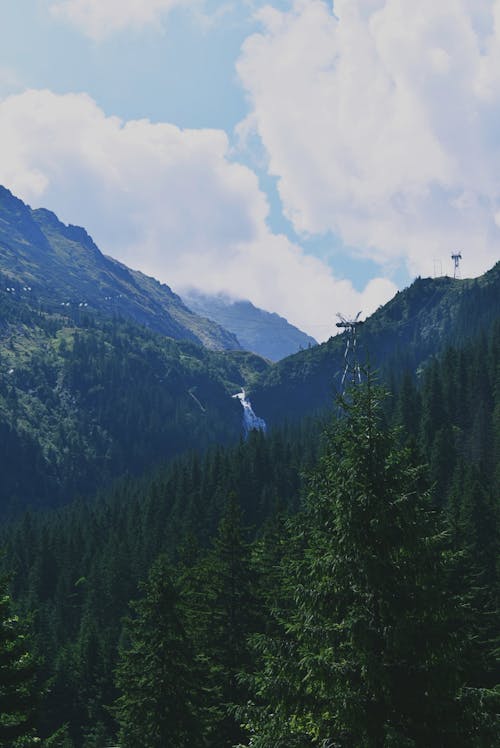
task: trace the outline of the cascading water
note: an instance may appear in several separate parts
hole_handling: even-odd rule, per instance
[[[233,395],[233,398],[239,399],[243,408],[243,425],[246,438],[251,430],[258,430],[265,433],[267,428],[265,421],[254,413],[250,401],[247,399],[245,390],[243,388],[241,392]]]

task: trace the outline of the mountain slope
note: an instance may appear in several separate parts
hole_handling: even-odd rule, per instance
[[[241,405],[231,398],[243,385],[249,393],[256,414],[271,425],[328,408],[341,380],[345,340],[342,335],[271,365],[259,356],[240,351],[216,352],[200,347],[200,341],[212,347],[238,346],[234,336],[190,311],[169,288],[102,255],[84,230],[62,224],[48,210],[33,211],[6,190],[0,189],[0,435],[4,464],[0,486],[0,513],[21,511],[27,504],[42,506],[71,500],[77,492],[86,494],[127,471],[138,473],[187,449],[203,449],[211,443],[235,440],[241,433]],[[469,338],[489,329],[500,316],[500,262],[490,272],[475,280],[419,279],[370,317],[360,329],[359,347],[361,363],[370,362],[386,380],[397,384],[406,370],[416,374],[433,357],[450,344],[461,345]]]
[[[449,345],[461,345],[473,336],[489,330],[493,322],[500,317],[500,262],[480,278],[468,280],[456,280],[445,277],[434,279],[419,279],[378,310],[359,328],[358,349],[360,364],[368,364],[379,370],[384,381],[397,383],[406,370],[416,374],[431,357],[440,353]],[[323,410],[331,405],[334,394],[339,391],[344,362],[345,336],[339,335],[310,350],[300,352],[278,363],[266,373],[250,393],[255,412],[271,424],[288,419],[297,419],[307,413]]]
[[[44,209],[32,210],[8,190],[0,186],[0,270],[6,277],[10,293],[17,297],[32,298],[32,302],[50,309],[87,309],[111,316],[118,315],[135,321],[151,329],[177,339],[190,340],[215,350],[237,350],[241,348],[235,336],[214,323],[193,313],[169,287],[102,254],[84,228],[63,225],[53,213]]]
[[[129,610],[129,600],[140,595],[138,584],[158,555],[180,560],[179,581],[188,580],[185,599],[191,602],[204,627],[213,624],[201,602],[212,589],[214,556],[200,575],[200,552],[214,536],[228,497],[236,497],[242,511],[246,538],[257,533],[255,589],[272,604],[276,598],[276,575],[283,553],[290,549],[290,534],[284,535],[281,515],[285,510],[296,511],[318,454],[318,433],[297,428],[274,432],[265,438],[259,433],[244,446],[210,451],[201,461],[192,455],[138,481],[120,482],[109,496],[100,495],[97,501],[77,503],[61,511],[23,518],[18,522],[0,529],[0,546],[6,549],[0,564],[13,575],[13,593],[22,611],[35,611],[34,624],[39,650],[43,650],[47,677],[51,683],[42,713],[48,734],[60,725],[60,714],[71,727],[76,746],[89,745],[84,739],[100,720],[109,726],[109,735],[114,734],[108,705],[114,697],[113,679],[123,620]],[[436,483],[435,497],[461,522],[449,523],[454,530],[448,539],[460,553],[459,582],[470,579],[475,586],[468,600],[481,606],[489,635],[480,637],[481,646],[494,646],[496,617],[491,615],[498,588],[499,520],[497,508],[500,444],[490,438],[500,407],[500,389],[495,386],[500,359],[500,330],[497,326],[496,336],[453,353],[457,368],[450,366],[448,355],[431,366],[431,377],[448,396],[444,398],[444,408],[434,409],[431,394],[424,384],[419,408],[412,426],[405,433],[421,440],[420,445],[429,462],[429,481]],[[489,357],[477,387],[476,362],[485,348]],[[458,372],[462,380],[462,408],[457,408],[454,387]],[[393,403],[397,424],[406,426],[395,394],[386,402]],[[118,743],[110,737],[97,743],[100,747]],[[226,558],[240,561],[248,556],[228,554],[226,544]],[[450,578],[456,595],[457,572]],[[193,574],[188,573],[190,563],[197,564]],[[490,670],[487,683],[499,682],[492,679]],[[195,627],[198,642],[201,628]],[[417,392],[408,392],[412,401]],[[200,540],[193,547],[193,536]]]
[[[2,445],[2,479],[0,483],[0,515],[17,514],[27,506],[44,507],[69,501],[77,495],[86,495],[124,473],[137,474],[184,451],[204,449],[211,444],[237,440],[242,432],[242,413],[240,403],[231,397],[242,386],[252,382],[269,365],[264,359],[242,351],[214,352],[188,341],[177,341],[133,323],[79,310],[64,310],[64,314],[33,309],[27,301],[16,299],[11,293],[0,292],[0,437]],[[0,272],[0,284],[8,283]]]
[[[270,313],[256,307],[249,301],[237,301],[223,294],[212,296],[192,290],[183,294],[183,298],[187,306],[195,312],[216,322],[226,329],[234,333],[244,349],[259,354],[272,361],[277,361],[301,350],[317,344],[316,340],[291,324],[284,318],[275,313]]]

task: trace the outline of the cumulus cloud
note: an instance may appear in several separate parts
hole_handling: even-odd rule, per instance
[[[142,120],[126,121],[107,116],[90,97],[84,94],[57,95],[49,91],[30,91],[0,100],[0,182],[33,206],[53,209],[63,221],[85,226],[103,251],[177,288],[193,286],[209,292],[224,291],[286,316],[289,320],[319,338],[328,337],[334,327],[335,312],[370,311],[393,295],[395,287],[383,278],[371,282],[361,294],[355,291],[349,281],[337,280],[324,262],[309,256],[285,237],[271,233],[267,224],[268,204],[254,171],[230,159],[231,150],[226,133],[219,130],[182,130],[173,125]]]
[[[159,24],[162,18],[177,7],[192,8],[201,4],[202,0],[58,0],[50,5],[51,13],[57,18],[68,21],[92,39],[100,41],[114,33],[129,28],[137,29],[149,25]]]
[[[295,0],[291,9],[284,11],[268,6],[258,12],[263,30],[247,39],[238,64],[239,76],[248,93],[251,110],[244,129],[255,128],[267,152],[269,172],[276,177],[284,210],[299,234],[337,233],[357,251],[384,263],[405,260],[411,273],[432,274],[432,258],[443,258],[443,267],[451,266],[450,251],[462,250],[466,274],[480,274],[500,257],[500,140],[497,135],[500,110],[500,0],[419,0],[418,4],[392,0]]]

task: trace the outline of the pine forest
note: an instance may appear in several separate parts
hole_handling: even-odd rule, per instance
[[[464,335],[464,346],[447,345],[416,372],[402,365],[390,375],[362,364],[356,383],[333,397],[322,411],[224,442],[192,431],[189,448],[145,471],[144,456],[159,442],[162,427],[183,430],[180,404],[146,403],[157,392],[148,380],[133,390],[120,385],[120,349],[142,346],[141,355],[125,364],[155,371],[144,359],[165,354],[153,337],[115,321],[113,358],[98,352],[106,344],[104,323],[86,322],[69,338],[59,338],[57,356],[72,358],[64,371],[89,404],[98,409],[102,433],[92,443],[92,419],[82,427],[88,441],[79,443],[80,466],[66,462],[89,477],[88,489],[69,503],[61,500],[74,486],[63,474],[51,499],[49,484],[35,502],[5,504],[1,538],[3,550],[0,595],[0,745],[72,748],[177,748],[250,746],[257,748],[356,747],[492,747],[500,742],[500,635],[498,614],[500,591],[500,327],[497,318],[478,334]],[[109,457],[110,478],[96,489],[91,448],[99,452],[113,430],[128,432],[126,462],[111,470],[120,455]],[[26,458],[11,438],[12,457],[5,463],[3,490],[31,485],[27,474],[14,481]],[[92,382],[112,382],[122,405],[106,412],[110,402]],[[51,374],[46,361],[33,358],[32,367],[40,366],[39,388]],[[180,414],[163,424],[154,420],[164,407]],[[184,347],[184,360],[209,355]],[[16,395],[12,385],[4,385],[3,403]],[[99,373],[100,360],[115,369]]]

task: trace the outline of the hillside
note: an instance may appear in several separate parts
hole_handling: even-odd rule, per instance
[[[120,316],[134,321],[172,338],[196,342],[214,350],[237,350],[242,349],[235,337],[215,323],[193,313],[169,287],[102,254],[84,228],[62,224],[55,214],[45,209],[33,210],[5,188],[0,187],[0,270],[5,276],[9,292],[15,298],[29,299],[32,306],[42,306],[47,309],[86,309],[109,316]]]
[[[118,744],[116,714],[110,707],[116,699],[116,669],[126,632],[128,600],[145,596],[144,580],[158,557],[170,559],[160,578],[173,574],[188,612],[186,631],[198,655],[194,678],[204,686],[201,696],[211,733],[205,745],[229,747],[235,744],[219,735],[227,725],[224,691],[231,674],[254,672],[262,665],[263,651],[245,648],[250,625],[261,641],[279,634],[277,615],[295,613],[297,598],[283,600],[283,592],[295,590],[309,524],[303,511],[295,522],[284,519],[283,514],[300,512],[302,498],[319,484],[324,494],[313,501],[320,532],[327,534],[329,554],[322,544],[312,558],[325,573],[324,591],[329,602],[336,548],[346,548],[348,557],[342,568],[361,577],[357,563],[353,564],[352,543],[331,545],[331,535],[352,526],[353,504],[363,501],[356,530],[358,557],[365,551],[367,535],[376,542],[369,569],[383,554],[386,574],[376,575],[386,592],[397,624],[406,598],[386,585],[387,575],[400,573],[407,590],[413,616],[430,613],[427,605],[414,609],[415,589],[423,569],[422,551],[447,541],[442,551],[454,566],[439,587],[438,601],[457,600],[457,586],[467,605],[465,622],[474,640],[474,658],[460,658],[461,663],[473,667],[468,684],[493,688],[500,680],[498,659],[489,655],[498,645],[497,619],[491,612],[497,604],[500,579],[498,566],[499,538],[498,486],[500,390],[496,387],[500,362],[500,324],[495,324],[488,336],[481,335],[431,362],[418,383],[408,382],[386,400],[385,422],[400,427],[402,440],[412,439],[427,466],[410,474],[420,476],[417,491],[401,491],[398,483],[387,512],[387,491],[381,492],[402,464],[394,459],[377,467],[376,501],[369,502],[361,489],[367,470],[351,479],[352,463],[331,457],[333,465],[349,472],[344,481],[316,480],[326,452],[318,446],[320,426],[311,421],[264,436],[257,432],[244,444],[210,450],[201,458],[193,453],[137,480],[122,480],[109,494],[101,493],[95,501],[75,502],[59,511],[29,515],[0,529],[0,545],[6,549],[0,567],[13,574],[12,591],[24,615],[34,614],[35,642],[45,658],[43,678],[50,682],[38,725],[44,737],[67,723],[65,748],[99,748]],[[399,515],[401,504],[418,501],[428,484],[434,485],[432,522],[438,513],[449,529],[415,550],[415,521],[412,513],[405,532],[390,536],[386,527]],[[324,499],[339,485],[350,492],[336,523],[325,521],[325,514],[336,503]],[[422,631],[420,619],[406,659],[420,673],[422,660],[417,654]],[[144,657],[136,659],[147,674],[168,626],[163,627]],[[162,623],[171,608],[169,596],[152,607],[151,630]],[[494,735],[478,743],[467,739],[440,743],[449,747],[491,746],[499,744]],[[331,618],[330,607],[311,641],[323,646]],[[277,645],[290,641],[292,626],[271,650],[270,665],[289,648]],[[161,681],[144,677],[124,683],[139,683],[138,692]],[[319,688],[292,704],[310,703],[323,693]],[[245,691],[230,702],[246,705],[254,695]],[[287,555],[292,564],[281,588],[279,584]],[[228,645],[236,639],[238,657],[227,658]],[[373,509],[384,512],[383,521],[369,522]],[[408,557],[416,560],[414,575],[406,576]],[[282,687],[276,690],[274,672],[270,698],[282,697]],[[395,683],[413,685],[419,680],[406,676]],[[486,359],[478,382],[477,360]],[[363,611],[376,596],[362,598]],[[372,632],[374,618],[370,614],[368,631]],[[316,483],[306,479],[313,469]],[[413,745],[438,745],[426,740]],[[358,588],[349,583],[348,596]],[[406,643],[406,620],[401,640]],[[446,628],[443,647],[450,641]],[[207,668],[200,678],[200,664]]]
[[[85,309],[52,313],[33,309],[27,301],[15,300],[9,292],[0,293],[0,429],[4,465],[0,487],[0,514],[17,513],[28,505],[43,507],[69,501],[77,495],[85,495],[125,472],[136,474],[183,451],[206,448],[210,444],[237,440],[241,432],[242,408],[231,396],[247,383],[251,383],[268,364],[257,356],[238,351],[221,354],[187,341],[176,341],[131,322],[104,317]],[[0,273],[0,282],[7,282]]]
[[[138,474],[185,451],[206,449],[210,444],[235,442],[241,435],[241,404],[231,397],[243,386],[249,394],[255,413],[270,426],[328,409],[340,384],[345,343],[343,335],[299,352],[273,365],[260,356],[239,350],[216,351],[208,349],[239,344],[229,332],[190,311],[170,289],[103,256],[83,229],[63,226],[54,215],[43,210],[33,211],[5,190],[0,190],[0,431],[5,467],[0,488],[0,514],[15,514],[28,506],[43,507],[67,502],[98,489],[124,473]],[[448,345],[463,345],[467,340],[490,329],[492,323],[500,317],[500,264],[476,280],[419,279],[371,316],[359,330],[359,359],[378,369],[387,383],[397,386],[407,371],[415,378],[433,356],[441,354]]]
[[[244,349],[258,354],[272,361],[278,361],[301,350],[318,344],[316,340],[291,324],[284,318],[275,313],[271,313],[256,307],[249,301],[232,299],[226,295],[222,294],[212,296],[193,290],[182,294],[187,306],[199,315],[209,318],[235,334]]]
[[[446,277],[418,279],[377,311],[359,328],[358,359],[361,365],[369,365],[379,371],[383,379],[389,383],[398,383],[407,370],[415,376],[423,365],[450,345],[461,345],[477,334],[488,331],[494,321],[500,318],[500,262],[488,272],[477,279],[457,280]],[[331,405],[333,397],[339,390],[344,364],[345,336],[339,335],[312,349],[302,351],[278,363],[264,374],[250,394],[255,411],[271,424],[299,418],[305,414],[323,410]]]

